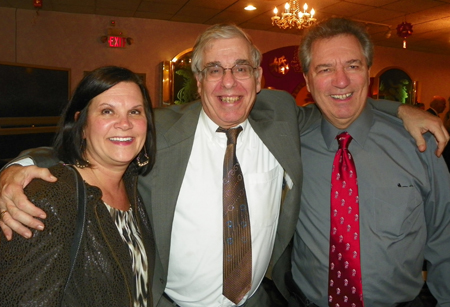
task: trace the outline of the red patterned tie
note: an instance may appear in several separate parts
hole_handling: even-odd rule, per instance
[[[236,304],[240,302],[245,295],[251,289],[252,275],[252,260],[251,237],[249,213],[243,175],[238,161],[236,155],[236,145],[238,134],[242,131],[242,127],[232,129],[227,129],[219,128],[216,132],[224,132],[227,136],[227,148],[225,153],[223,169],[223,208],[224,212],[223,227],[223,238],[224,242],[223,261],[223,295]]]
[[[359,201],[356,169],[351,155],[347,148],[352,138],[346,131],[337,136],[339,147],[334,159],[331,182],[331,217],[329,263],[329,276],[328,295],[330,307],[342,307],[346,306],[353,307],[364,306],[363,299],[360,258],[359,208]]]

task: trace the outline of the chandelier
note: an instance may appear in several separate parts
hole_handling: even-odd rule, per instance
[[[315,12],[312,8],[309,14],[307,11],[308,5],[305,3],[303,7],[303,11],[300,10],[300,6],[298,0],[289,0],[285,5],[285,11],[278,16],[278,9],[275,7],[273,11],[275,15],[271,17],[273,26],[277,25],[280,29],[289,29],[296,28],[300,30],[309,27],[314,24],[316,20],[314,17]]]

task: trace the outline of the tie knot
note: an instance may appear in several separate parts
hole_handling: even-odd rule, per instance
[[[220,127],[215,131],[218,132],[223,132],[226,134],[227,138],[227,144],[236,144],[237,138],[239,134],[239,133],[244,129],[240,126],[236,128],[226,129]]]
[[[351,142],[352,138],[350,134],[347,133],[349,132],[344,132],[340,134],[335,138],[337,139],[339,144],[339,148],[344,149],[348,149],[349,143]]]

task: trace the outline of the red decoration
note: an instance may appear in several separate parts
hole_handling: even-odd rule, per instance
[[[397,26],[397,35],[402,38],[405,39],[409,36],[411,36],[413,32],[413,27],[411,23],[403,22]]]
[[[33,4],[35,8],[42,8],[42,0],[33,0]]]
[[[413,31],[413,27],[411,23],[403,22],[397,26],[397,34],[398,36],[403,38],[403,48],[406,49],[406,39],[407,37],[412,35]]]

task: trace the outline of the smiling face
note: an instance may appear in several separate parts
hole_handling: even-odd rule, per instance
[[[208,117],[221,127],[226,128],[230,128],[238,125],[244,121],[248,117],[251,110],[256,99],[256,94],[260,91],[261,87],[262,68],[258,67],[259,73],[254,71],[253,76],[248,79],[242,80],[236,80],[233,76],[230,70],[227,70],[223,78],[217,81],[207,81],[204,77],[197,75],[197,84],[202,103],[203,108]],[[251,64],[250,48],[248,42],[242,38],[230,38],[228,39],[216,39],[211,41],[209,45],[205,48],[203,55],[203,62],[200,70],[209,65],[218,64],[225,68],[231,68],[236,64]]]
[[[313,42],[311,50],[312,57],[309,70],[305,77],[308,89],[327,120],[339,129],[345,129],[360,115],[365,106],[367,97],[370,77],[370,71],[367,65],[360,43],[354,36],[348,35],[339,35],[331,38],[321,39]]]
[[[134,159],[141,150],[146,140],[147,126],[147,121],[144,109],[144,101],[138,85],[132,82],[121,82],[92,99],[88,109],[87,121],[84,130],[84,136],[86,139],[86,148],[85,155],[92,165],[100,165],[108,167],[120,166],[125,167]]]

